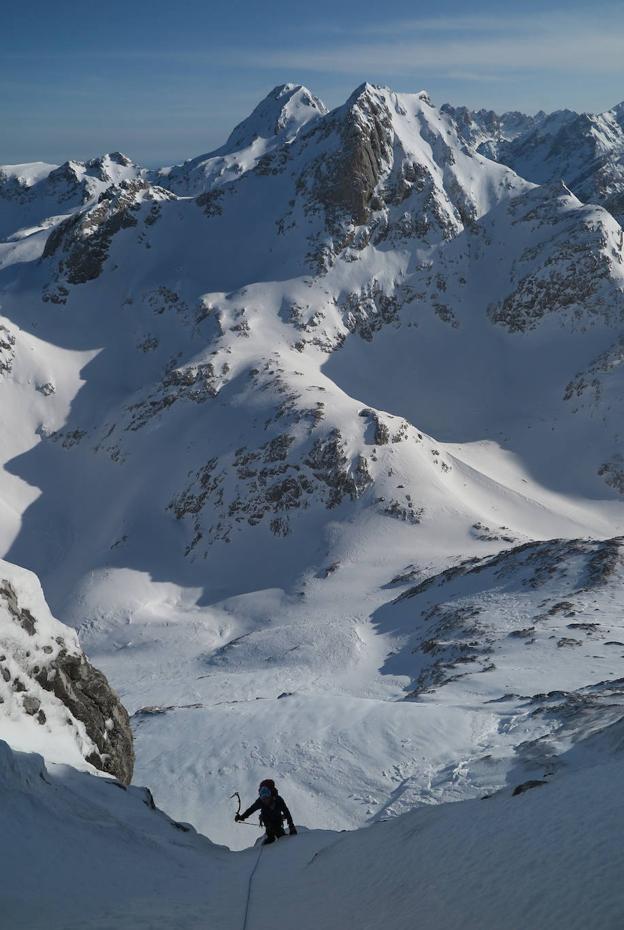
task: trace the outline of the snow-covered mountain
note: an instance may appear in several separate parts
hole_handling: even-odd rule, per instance
[[[85,162],[68,161],[59,166],[42,163],[0,166],[0,237],[8,239],[20,239],[33,234],[39,226],[49,230],[65,214],[95,201],[100,194],[110,186],[139,176],[145,172],[132,163],[128,157],[118,152],[112,152]]]
[[[286,84],[277,87],[233,130],[225,144],[214,152],[193,158],[181,165],[162,169],[153,174],[154,180],[178,194],[196,196],[236,179],[245,172],[255,168],[269,157],[272,151],[282,145],[292,142],[301,129],[327,112],[325,105],[302,85]]]
[[[425,93],[401,95],[366,83],[331,113],[305,87],[277,87],[217,150],[172,168],[149,172],[119,154],[56,168],[39,165],[3,169],[0,191],[0,419],[0,555],[39,574],[53,612],[74,627],[90,659],[104,672],[132,715],[138,780],[150,785],[164,810],[234,848],[250,844],[225,802],[235,789],[250,797],[261,773],[276,776],[300,824],[339,831],[405,813],[399,824],[374,827],[401,838],[420,823],[415,807],[495,793],[532,780],[564,778],[576,745],[617,730],[621,693],[621,537],[624,532],[623,396],[624,234],[603,179],[619,171],[618,107],[600,119],[563,112],[528,117],[435,106]]]
[[[600,114],[578,113],[567,109],[546,114],[541,111],[531,118],[515,113],[497,114],[482,110],[474,112],[464,108],[445,105],[441,108],[452,116],[462,136],[484,154],[511,167],[520,175],[539,184],[563,181],[582,202],[598,203],[606,208],[620,221],[624,218],[624,103]]]
[[[499,114],[491,110],[482,109],[473,111],[464,106],[455,106],[448,103],[442,105],[441,110],[452,118],[462,138],[472,147],[495,160],[500,145],[525,136],[543,124],[551,116],[542,110],[532,116],[516,111],[510,111]],[[561,111],[562,115],[569,113],[572,118],[577,115],[572,111]]]

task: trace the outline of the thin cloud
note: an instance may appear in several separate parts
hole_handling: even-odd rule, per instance
[[[594,8],[591,15],[581,11],[562,8],[524,14],[473,15],[453,16],[414,17],[397,19],[386,19],[382,22],[357,26],[349,29],[349,35],[395,35],[403,38],[406,32],[459,33],[499,33],[520,32],[528,35],[543,32],[550,32],[558,36],[568,29],[575,31],[583,31],[589,27],[595,30],[597,18]],[[624,23],[621,5],[600,5],[600,21],[609,22],[611,31]]]
[[[302,45],[300,33],[293,33],[291,42],[259,48],[254,44],[237,46],[149,48],[75,49],[71,57],[88,59],[90,63],[119,61],[131,64],[148,63],[176,65],[183,64],[210,68],[235,66],[241,70],[293,69],[346,75],[377,74],[411,75],[416,72],[449,77],[464,73],[471,80],[491,80],[494,73],[502,75],[506,72],[529,73],[536,70],[562,74],[624,74],[624,12],[622,7],[601,7],[600,21],[610,23],[608,28],[597,28],[597,15],[558,10],[528,15],[434,17],[391,20],[348,28],[329,25],[306,31],[316,40]],[[63,54],[51,49],[47,52],[5,52],[4,60],[27,62],[33,60],[66,61]]]
[[[507,17],[498,16],[494,17],[475,16],[471,17],[452,17],[413,18],[387,21],[373,25],[364,26],[351,30],[351,34],[370,35],[403,35],[407,32],[500,32],[510,28],[527,28],[527,19],[515,16]]]
[[[410,74],[425,69],[432,74],[448,74],[461,69],[480,69],[484,73],[494,70],[525,72],[537,71],[581,74],[622,74],[624,57],[624,37],[599,35],[570,38],[563,44],[558,40],[529,38],[523,39],[498,40],[495,45],[482,41],[472,43],[468,49],[463,42],[430,43],[410,42],[343,46],[339,48],[265,52],[261,55],[246,53],[246,65],[261,68],[279,68],[348,74],[377,73],[381,67],[395,74]]]
[[[516,78],[514,75],[503,75],[496,73],[488,73],[464,70],[452,70],[445,72],[444,77],[451,80],[456,80],[464,82],[483,82],[487,83],[514,82]]]
[[[553,13],[537,17],[434,19],[394,22],[349,35],[349,41],[336,41],[335,35],[304,47],[264,48],[261,53],[250,49],[229,50],[228,55],[236,54],[248,67],[293,69],[346,74],[378,73],[380,69],[406,75],[425,70],[432,75],[449,75],[464,72],[490,80],[493,73],[525,73],[536,72],[603,75],[624,73],[624,18],[620,13],[611,21],[609,30],[597,28],[595,18]]]

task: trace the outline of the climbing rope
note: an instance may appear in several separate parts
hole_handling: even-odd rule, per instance
[[[259,864],[263,849],[263,845],[260,845],[258,856],[250,875],[247,890],[243,925],[242,930],[247,930],[248,922],[249,909],[251,894],[252,884],[255,873]]]
[[[259,864],[263,848],[262,844],[259,849],[258,856],[251,872],[248,882],[243,923],[242,930],[247,930],[249,910],[251,895],[252,884],[255,873]],[[236,798],[238,803],[237,816],[241,811],[241,800],[239,792],[234,792],[230,799]],[[243,821],[236,821],[240,824],[256,827],[256,824],[248,824]]]

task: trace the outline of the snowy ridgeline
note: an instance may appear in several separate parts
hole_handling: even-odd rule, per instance
[[[623,107],[598,115],[476,113],[366,84],[333,112],[300,85],[277,87],[216,151],[155,172],[118,153],[56,167],[40,163],[0,168],[0,556],[0,737],[14,749],[45,757],[3,755],[7,789],[48,823],[64,822],[70,849],[92,843],[93,861],[108,863],[95,884],[86,858],[54,862],[46,895],[26,883],[20,900],[10,871],[7,894],[30,928],[51,909],[66,930],[91,900],[95,926],[164,927],[179,904],[188,926],[236,927],[255,853],[228,854],[145,806],[146,793],[114,786],[133,775],[130,722],[100,668],[131,715],[138,783],[149,784],[164,811],[234,849],[253,843],[254,834],[235,825],[227,800],[235,789],[251,800],[260,776],[275,776],[299,824],[324,831],[362,828],[353,834],[305,832],[260,864],[253,927],[280,926],[265,887],[283,886],[284,926],[380,926],[391,912],[396,927],[620,927],[622,920],[613,871],[622,863],[607,847],[621,825],[605,801],[618,759],[624,664],[622,597],[624,354]],[[74,629],[53,620],[35,579],[14,564],[36,571],[54,613]],[[9,821],[25,858],[34,840]],[[548,783],[516,797],[510,791],[529,780]],[[583,838],[583,854],[573,860],[567,847]]]

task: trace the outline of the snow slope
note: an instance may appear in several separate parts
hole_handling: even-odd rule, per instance
[[[526,565],[509,555],[510,593],[504,598],[486,566],[499,551],[541,541],[587,539],[582,550],[623,533],[620,363],[624,279],[622,227],[602,205],[582,202],[561,183],[538,185],[476,151],[484,140],[459,131],[456,116],[421,94],[401,94],[366,84],[330,113],[304,87],[278,87],[218,152],[156,174],[128,165],[53,215],[45,193],[23,203],[31,230],[0,243],[0,370],[2,554],[38,572],[54,612],[75,627],[88,654],[110,679],[133,717],[139,781],[149,782],[161,806],[232,847],[250,843],[223,803],[235,789],[250,797],[261,774],[276,775],[301,824],[332,829],[354,828],[423,803],[474,797],[507,784],[522,744],[550,736],[560,725],[556,713],[527,711],[524,702],[556,685],[584,700],[600,682],[620,678],[621,657],[605,639],[600,660],[592,658],[593,641],[556,623],[530,646],[509,635],[520,612],[528,629],[541,607],[523,600]],[[419,636],[426,608],[419,598],[390,604],[402,590],[475,558],[489,583],[466,611],[495,600],[502,614],[478,629],[480,652],[454,626]],[[587,612],[621,598],[616,580],[587,596]],[[561,542],[545,549],[573,575],[579,558]],[[474,665],[480,672],[449,683],[445,666]],[[548,597],[571,600],[567,579],[556,578]],[[500,673],[488,668],[490,650],[501,650]],[[48,182],[33,169],[26,190]],[[519,117],[504,131],[518,140]],[[469,599],[470,587],[443,596]]]
[[[229,853],[151,808],[149,795],[136,787],[122,793],[112,781],[79,774],[65,767],[43,767],[40,757],[14,754],[0,742],[1,823],[12,852],[0,875],[4,919],[17,930],[90,930],[171,927],[190,930],[213,926],[228,930],[302,927],[339,930],[348,924],[368,929],[388,925],[403,930],[417,925],[434,930],[498,930],[501,926],[538,930],[582,930],[593,925],[612,930],[622,925],[624,902],[619,879],[623,863],[620,838],[624,822],[622,794],[611,790],[621,765],[621,728],[603,733],[593,747],[594,761],[576,765],[556,779],[514,795],[509,789],[489,798],[419,810],[353,833],[301,833],[261,852]]]
[[[113,779],[82,774],[68,765],[45,765],[40,755],[13,752],[6,743],[0,741],[0,785],[3,835],[11,854],[4,861],[0,883],[4,922],[16,930],[72,930],[76,928],[142,928],[177,925],[170,922],[184,914],[182,926],[189,929],[201,926],[197,915],[219,927],[238,926],[226,916],[231,902],[217,893],[223,873],[224,853],[187,825],[177,825],[154,807],[149,792],[140,788],[126,789]],[[244,882],[233,879],[230,893],[241,893]]]

